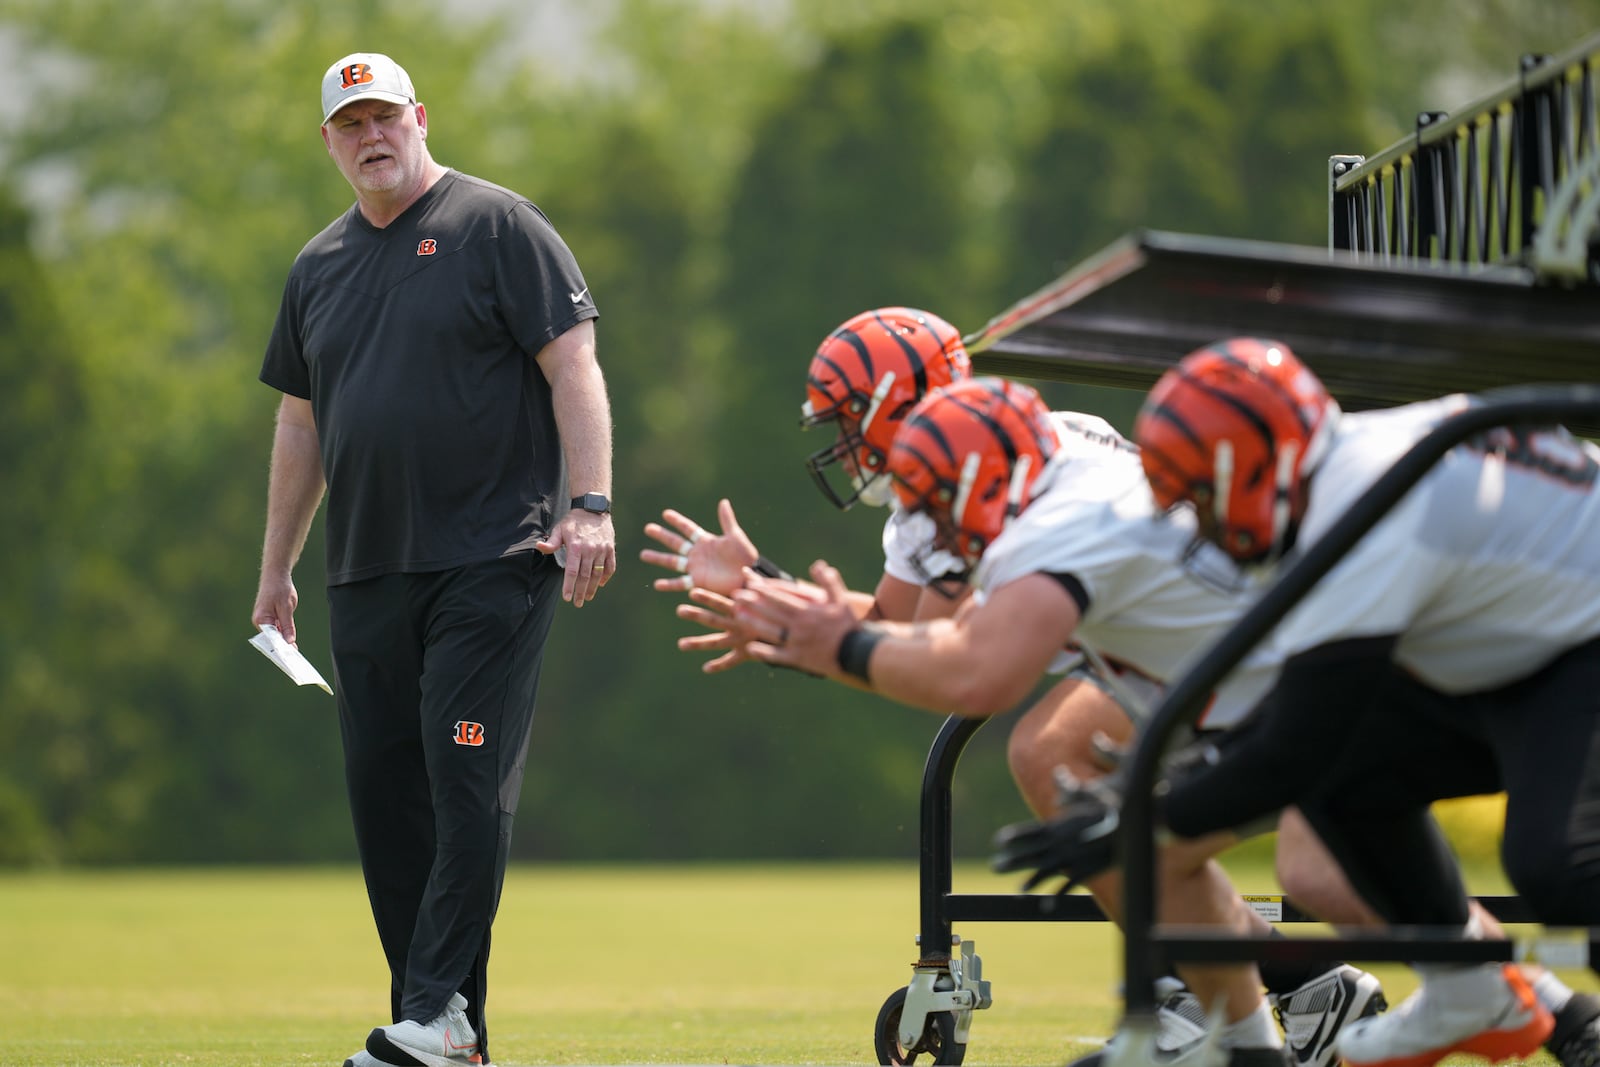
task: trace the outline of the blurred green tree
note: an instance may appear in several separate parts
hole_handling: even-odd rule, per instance
[[[768,554],[795,569],[824,554],[858,587],[877,580],[879,513],[832,514],[804,482],[799,459],[816,447],[796,426],[805,361],[829,328],[867,306],[919,303],[968,330],[1133,226],[1321,242],[1326,155],[1382,148],[1424,107],[1454,107],[1512,78],[1518,51],[1558,51],[1600,22],[1600,0],[1422,0],[1406,7],[1354,0],[1322,13],[1290,0],[1164,0],[1041,6],[1031,0],[827,0],[791,6],[621,0],[580,20],[599,31],[554,56],[515,31],[522,12],[473,16],[413,0],[331,6],[307,0],[236,0],[223,6],[0,0],[12,79],[30,96],[0,126],[0,514],[0,726],[29,741],[0,752],[0,863],[349,858],[351,854],[332,704],[318,692],[292,690],[247,647],[275,395],[255,379],[284,278],[298,248],[351,200],[317,138],[314,87],[331,59],[358,48],[388,51],[413,67],[440,160],[529,194],[572,243],[601,306],[600,344],[617,416],[618,526],[624,570],[596,603],[558,622],[547,663],[516,853],[574,858],[912,855],[921,760],[936,721],[845,689],[755,667],[710,680],[672,642],[686,631],[635,559],[641,523],[674,505],[707,522],[726,493]],[[963,849],[1018,811],[997,752],[1006,727],[984,730],[959,782]],[[302,646],[327,666],[320,527],[298,570]],[[1136,397],[1051,388],[1052,404],[1102,411],[1123,425]]]

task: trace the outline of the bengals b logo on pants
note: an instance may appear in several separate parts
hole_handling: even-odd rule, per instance
[[[458,721],[454,727],[453,740],[455,744],[472,747],[481,747],[485,741],[485,727],[480,723],[468,721]]]

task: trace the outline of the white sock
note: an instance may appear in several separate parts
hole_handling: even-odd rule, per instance
[[[1282,1048],[1282,1038],[1268,1005],[1264,999],[1252,1014],[1235,1022],[1224,1025],[1219,1035],[1220,1043],[1224,1048]]]
[[[1492,969],[1498,973],[1500,965],[1418,962],[1411,965],[1423,982],[1462,975],[1467,972]],[[1484,936],[1484,928],[1476,912],[1470,914],[1469,918],[1462,931],[1463,938],[1469,940],[1482,940]]]
[[[1566,1007],[1573,995],[1573,990],[1565,985],[1555,974],[1549,971],[1543,971],[1530,983],[1538,1000],[1552,1013],[1557,1013]]]

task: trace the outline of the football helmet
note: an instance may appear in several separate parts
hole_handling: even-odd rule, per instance
[[[952,553],[972,568],[1006,525],[1030,503],[1042,468],[1059,446],[1057,431],[1046,404],[1031,387],[997,378],[973,378],[932,391],[907,415],[889,453],[888,467],[900,505],[908,512],[928,514],[937,529],[934,547]]]
[[[886,307],[858,314],[835,329],[819,346],[808,371],[806,400],[802,408],[802,425],[808,428],[835,422],[837,435],[832,444],[809,455],[807,468],[824,495],[837,507],[845,510],[859,500],[872,506],[885,506],[894,499],[884,463],[899,425],[914,404],[934,388],[971,377],[971,364],[959,333],[949,322],[927,312],[903,307]],[[841,463],[844,479],[828,468]]]
[[[1217,342],[1188,355],[1154,385],[1134,424],[1142,462],[1158,507],[1165,509],[1186,501],[1194,505],[1201,533],[1239,562],[1258,563],[1275,560],[1290,546],[1305,505],[1305,481],[1325,451],[1340,409],[1324,386],[1284,344],[1259,338],[1235,338]]]

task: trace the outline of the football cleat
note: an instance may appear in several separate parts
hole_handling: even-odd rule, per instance
[[[1565,1006],[1555,1013],[1555,1026],[1545,1046],[1550,1053],[1557,1058],[1563,1067],[1600,1067],[1600,998],[1592,994],[1574,993]]]
[[[1496,1061],[1531,1056],[1551,1034],[1555,1019],[1539,1002],[1518,968],[1511,965],[1485,965],[1425,974],[1422,985],[1393,1010],[1353,1021],[1344,1027],[1336,1039],[1338,1053],[1350,1067],[1427,1067],[1449,1055],[1460,1052]]]
[[[1285,1042],[1296,1067],[1333,1067],[1337,1060],[1336,1037],[1345,1025],[1357,1019],[1377,1014],[1388,1006],[1376,976],[1348,965],[1340,965],[1282,996],[1270,995],[1269,999],[1285,1034]]]

